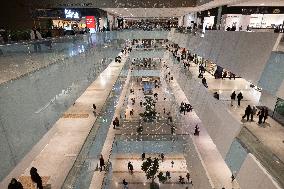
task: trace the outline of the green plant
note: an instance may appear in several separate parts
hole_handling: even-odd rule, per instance
[[[158,185],[154,183],[154,181],[156,177],[156,175],[159,169],[159,162],[158,158],[153,158],[153,159],[150,157],[148,158],[143,162],[141,167],[142,171],[144,171],[146,174],[146,178],[150,180],[150,178],[152,182],[150,186],[154,189],[155,189],[159,186]]]
[[[160,172],[157,177],[158,177],[159,181],[163,183],[168,179],[163,175],[163,172]]]
[[[29,40],[30,38],[30,31],[26,30],[20,30],[16,31],[11,31],[10,34],[11,41],[16,41],[25,40]]]
[[[143,127],[141,126],[140,125],[137,129],[137,133],[142,133],[143,131]]]
[[[152,97],[150,96],[145,96],[145,102],[142,104],[145,106],[145,110],[144,113],[140,113],[139,115],[144,118],[144,120],[148,121],[152,121],[152,120],[156,119],[156,115],[157,113],[155,109],[155,105],[156,103]]]

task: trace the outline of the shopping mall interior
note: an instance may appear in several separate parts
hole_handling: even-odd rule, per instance
[[[19,1],[4,1],[1,7],[0,31],[0,189],[185,189],[284,189],[284,0],[139,0],[23,0]]]

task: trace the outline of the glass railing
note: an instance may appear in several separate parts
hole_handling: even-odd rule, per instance
[[[226,104],[214,98],[213,96],[201,82],[201,80],[193,77],[192,73],[182,68],[182,64],[175,59],[170,54],[168,55],[172,62],[171,69],[175,77],[181,88],[194,108],[197,114],[201,119],[209,134],[216,145],[218,149],[224,158],[230,147],[230,145],[241,128],[241,123],[233,117],[226,106]],[[221,138],[217,133],[226,133],[226,135]]]
[[[67,36],[52,38],[47,38],[39,40],[31,41],[27,41],[11,43],[11,44],[0,45],[0,50],[1,56],[13,55],[18,54],[31,54],[35,52],[38,53],[53,53],[51,52],[57,53],[66,50],[70,50],[70,48],[76,50],[76,52],[78,52],[87,48],[92,43],[91,36],[89,35],[77,35],[73,36]],[[79,46],[81,48],[75,49],[74,49],[75,46]]]
[[[87,55],[86,51],[90,52],[92,50],[91,56],[96,57],[98,61],[106,57],[114,57],[118,52],[125,40],[120,41],[116,40],[109,40],[105,34],[99,36],[96,34],[91,35],[85,35],[67,36],[63,37],[46,39],[35,41],[27,41],[19,43],[8,44],[4,45],[0,45],[0,83],[2,83],[19,78],[21,76],[31,72],[36,71],[47,66],[51,64],[63,62],[72,62],[70,58],[83,53]]]
[[[90,186],[92,178],[98,162],[105,140],[115,112],[115,108],[118,102],[119,97],[125,82],[125,77],[121,72],[101,111],[97,117],[97,118],[78,155],[75,162],[72,167],[67,176],[62,187],[63,188],[87,188]],[[125,64],[124,71],[129,65]]]
[[[278,37],[279,37],[279,40],[277,40],[278,46],[276,43],[277,46],[275,50],[276,51],[282,52],[283,54],[284,50],[284,34],[282,33],[280,33]]]

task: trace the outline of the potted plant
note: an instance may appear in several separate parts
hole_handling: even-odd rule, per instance
[[[151,96],[145,96],[145,102],[143,104],[145,107],[145,109],[144,113],[140,113],[139,115],[144,118],[142,119],[145,121],[152,121],[157,118],[156,117],[157,111],[156,113],[155,106],[156,102],[154,100]]]
[[[156,175],[159,169],[159,162],[158,158],[153,158],[153,159],[150,157],[148,158],[143,162],[141,167],[142,171],[144,171],[146,175],[146,178],[152,181],[150,184],[150,189],[159,189],[159,185],[156,183],[154,181],[156,177]]]

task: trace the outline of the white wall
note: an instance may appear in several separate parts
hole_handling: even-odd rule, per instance
[[[236,179],[237,179],[241,189],[281,189],[271,176],[252,154],[248,154],[248,155],[243,164],[238,174]]]
[[[253,33],[249,32],[238,32],[216,31],[212,31],[208,30],[204,37],[195,36],[188,34],[183,34],[175,33],[174,35],[170,35],[169,39],[175,43],[179,44],[180,46],[188,49],[192,52],[197,54],[209,60],[214,62],[218,65],[232,72],[257,85],[261,77],[263,71],[269,59],[274,45],[279,34],[271,33],[263,32],[265,33],[257,32]]]

